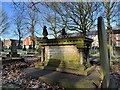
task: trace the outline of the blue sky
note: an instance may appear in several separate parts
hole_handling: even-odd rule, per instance
[[[9,32],[5,33],[4,37],[3,35],[2,38],[3,39],[11,39],[9,38],[14,39],[18,39],[18,36],[15,36],[13,30],[14,28],[15,30],[15,27],[12,22],[13,21],[10,21],[14,14],[14,9],[12,7],[12,2],[2,2],[2,9],[5,10],[6,14],[7,13],[9,19],[10,25],[10,29],[9,27],[7,31]],[[42,37],[42,33],[41,30],[42,32],[42,27],[39,25],[35,25],[38,27],[35,27],[36,31],[38,31],[38,34],[36,33],[35,32],[36,36],[41,37]],[[25,35],[27,36],[22,39],[24,39],[31,34],[27,34],[29,35]],[[50,35],[50,37],[51,37],[51,36]]]
[[[4,3],[6,2],[2,2],[2,10],[4,10],[7,14],[8,18],[12,18],[10,17],[12,16],[14,11],[13,10],[11,6],[12,3],[10,2]],[[11,32],[12,32],[11,28],[11,24],[10,27],[10,28],[9,28],[8,27],[7,33],[5,33],[2,37],[2,38],[7,39],[12,38],[10,37],[14,38],[15,37],[11,36]],[[9,20],[11,19],[7,20],[10,22]],[[9,30],[11,31],[9,33]]]
[[[5,11],[7,14],[9,18],[9,21],[10,19],[14,14],[13,15],[14,11],[12,7],[12,2],[2,2],[2,7]],[[6,32],[8,33],[1,37],[4,39],[10,39],[8,38],[14,39],[18,39],[18,37],[12,34],[14,33],[13,30],[14,29],[15,29],[14,25],[12,24],[10,24],[10,27],[8,31],[10,32]],[[37,28],[36,26],[37,31],[39,31],[39,34],[35,34],[40,37],[42,36],[42,32],[40,31],[42,31],[42,27],[38,26]],[[115,26],[117,24],[115,23],[112,25]],[[10,22],[11,22],[12,21],[10,21]],[[51,36],[50,35],[50,37],[51,37]]]

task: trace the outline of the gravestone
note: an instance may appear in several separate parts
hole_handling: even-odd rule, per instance
[[[98,17],[98,35],[99,43],[100,53],[100,57],[102,69],[102,80],[103,78],[102,88],[108,88],[109,87],[110,77],[110,65],[108,57],[108,53],[107,42],[107,38],[105,28],[104,21],[102,17]]]
[[[20,55],[17,54],[17,50],[16,41],[15,40],[11,40],[11,56],[14,57],[18,57]]]
[[[3,50],[3,43],[0,38],[0,52],[4,51]]]
[[[26,51],[26,45],[24,45],[23,50],[24,51]]]
[[[32,49],[32,45],[29,45],[29,49],[31,50]]]

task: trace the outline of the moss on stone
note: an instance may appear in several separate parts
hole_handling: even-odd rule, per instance
[[[79,38],[66,38],[52,39],[48,39],[44,40],[44,39],[40,41],[38,41],[42,46],[47,45],[68,45],[72,44],[72,45],[76,44],[78,47],[83,48],[84,48],[84,42],[85,38],[83,37]]]

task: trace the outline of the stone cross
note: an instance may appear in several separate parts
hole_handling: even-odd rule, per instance
[[[110,66],[108,56],[107,40],[107,38],[105,28],[104,21],[102,17],[98,17],[98,35],[99,43],[100,53],[100,57],[102,69],[102,77],[103,81],[102,84],[102,88],[108,88],[109,87],[110,77]]]

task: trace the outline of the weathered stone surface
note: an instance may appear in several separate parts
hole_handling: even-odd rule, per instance
[[[68,38],[60,39],[62,38],[56,39],[46,39],[48,40],[42,39],[44,40],[39,41],[42,48],[41,49],[41,60],[43,64],[41,64],[42,69],[44,65],[44,69],[55,70],[68,72],[75,71],[75,74],[79,73],[77,72],[81,72],[85,73],[83,72],[87,73],[83,70],[85,70],[85,66],[83,65],[84,57],[83,58],[84,52],[84,48],[87,48],[86,45],[88,44],[90,45],[92,41],[93,40],[88,38],[83,37],[79,38]],[[89,46],[88,48],[89,49]]]
[[[57,67],[68,68],[75,69],[79,69],[80,65],[81,63],[82,65],[82,58],[79,57],[82,57],[82,52],[79,53],[77,48],[75,47],[77,46],[71,45],[67,45],[65,46],[46,46],[45,49],[45,53],[46,51],[45,56],[46,60],[48,60],[48,64],[46,65]]]
[[[103,73],[102,71],[103,77],[102,75],[103,81],[102,87],[104,88],[108,88],[109,87],[110,75],[110,65],[108,57],[108,53],[107,42],[107,38],[105,30],[104,21],[102,17],[99,17],[98,20],[98,37],[99,41],[100,55],[102,69]]]
[[[12,41],[11,46],[11,56],[14,57],[18,57],[19,55],[17,53],[17,48],[15,40],[10,40]]]

